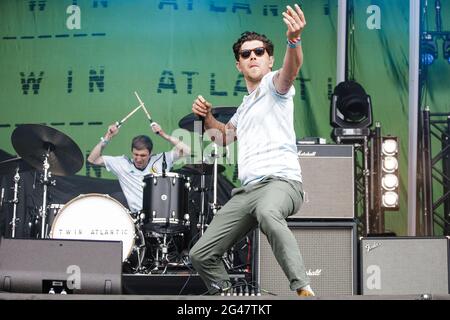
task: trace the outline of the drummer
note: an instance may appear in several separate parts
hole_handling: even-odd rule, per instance
[[[98,144],[93,149],[87,159],[87,161],[93,164],[103,166],[109,171],[117,176],[123,192],[127,200],[128,206],[131,212],[137,212],[142,210],[143,200],[143,186],[142,182],[144,177],[149,174],[161,174],[167,170],[168,172],[175,161],[182,157],[189,155],[191,151],[189,146],[183,143],[178,139],[165,133],[159,124],[154,121],[151,125],[152,131],[175,146],[171,151],[154,154],[152,154],[153,147],[153,143],[149,136],[143,135],[136,136],[132,139],[131,148],[132,158],[125,156],[107,156],[102,154],[104,150],[112,138],[119,133],[119,127],[115,124],[110,125],[107,131]]]

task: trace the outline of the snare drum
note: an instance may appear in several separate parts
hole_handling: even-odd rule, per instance
[[[190,183],[189,178],[179,174],[169,172],[164,176],[160,174],[149,174],[144,177],[143,210],[145,217],[146,228],[159,232],[166,233],[178,232],[182,231],[188,227],[189,220],[188,207],[188,195],[190,188]]]
[[[136,228],[128,210],[119,202],[108,195],[102,194],[84,194],[73,199],[63,206],[58,213],[52,225],[50,233],[50,238],[59,239],[74,239],[93,240],[116,241],[121,241],[123,246],[122,257],[124,262],[130,256],[135,242]]]

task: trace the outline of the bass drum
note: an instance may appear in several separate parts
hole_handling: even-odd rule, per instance
[[[122,252],[122,261],[125,261],[131,254],[135,244],[136,232],[135,224],[128,210],[119,202],[108,195],[102,194],[85,194],[77,197],[71,200],[60,209],[53,222],[49,236],[54,239],[71,239],[113,241],[121,241],[123,249]]]

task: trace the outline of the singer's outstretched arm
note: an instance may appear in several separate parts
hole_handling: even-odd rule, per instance
[[[192,110],[199,116],[204,118],[205,129],[210,131],[208,132],[212,140],[219,145],[223,145],[224,146],[236,140],[236,128],[230,123],[225,124],[217,120],[213,115],[211,111],[212,104],[204,99],[200,94],[193,104]],[[216,139],[219,137],[221,139]],[[210,130],[211,129],[216,129],[214,130]]]

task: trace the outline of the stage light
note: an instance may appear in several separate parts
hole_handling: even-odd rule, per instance
[[[391,173],[396,172],[394,171],[398,169],[398,160],[394,157],[390,156],[386,156],[382,161],[382,169],[386,172]]]
[[[382,137],[381,142],[381,150],[380,154],[381,166],[381,205],[384,210],[399,210],[399,177],[398,164],[399,146],[397,137],[388,136],[386,137]]]
[[[446,35],[444,38],[443,49],[443,55],[444,57],[450,65],[450,35]]]
[[[335,88],[332,96],[330,109],[331,113],[330,117],[332,126],[336,128],[347,128],[349,129],[358,128],[358,129],[371,127],[372,123],[372,113],[371,100],[361,85],[354,81],[345,81],[338,84]]]
[[[396,189],[398,186],[398,179],[396,175],[390,173],[385,175],[382,178],[382,187],[386,190],[392,191]]]
[[[385,192],[382,197],[382,206],[385,207],[389,208],[392,207],[398,207],[398,203],[399,199],[398,195],[396,192],[392,192],[388,191],[389,192]]]
[[[437,45],[436,41],[433,38],[433,36],[427,33],[422,34],[421,45],[421,62],[422,64],[427,66],[431,65],[438,56],[438,52]]]
[[[398,153],[398,148],[397,139],[395,138],[384,138],[382,144],[382,153],[387,156],[396,155],[394,154]]]

